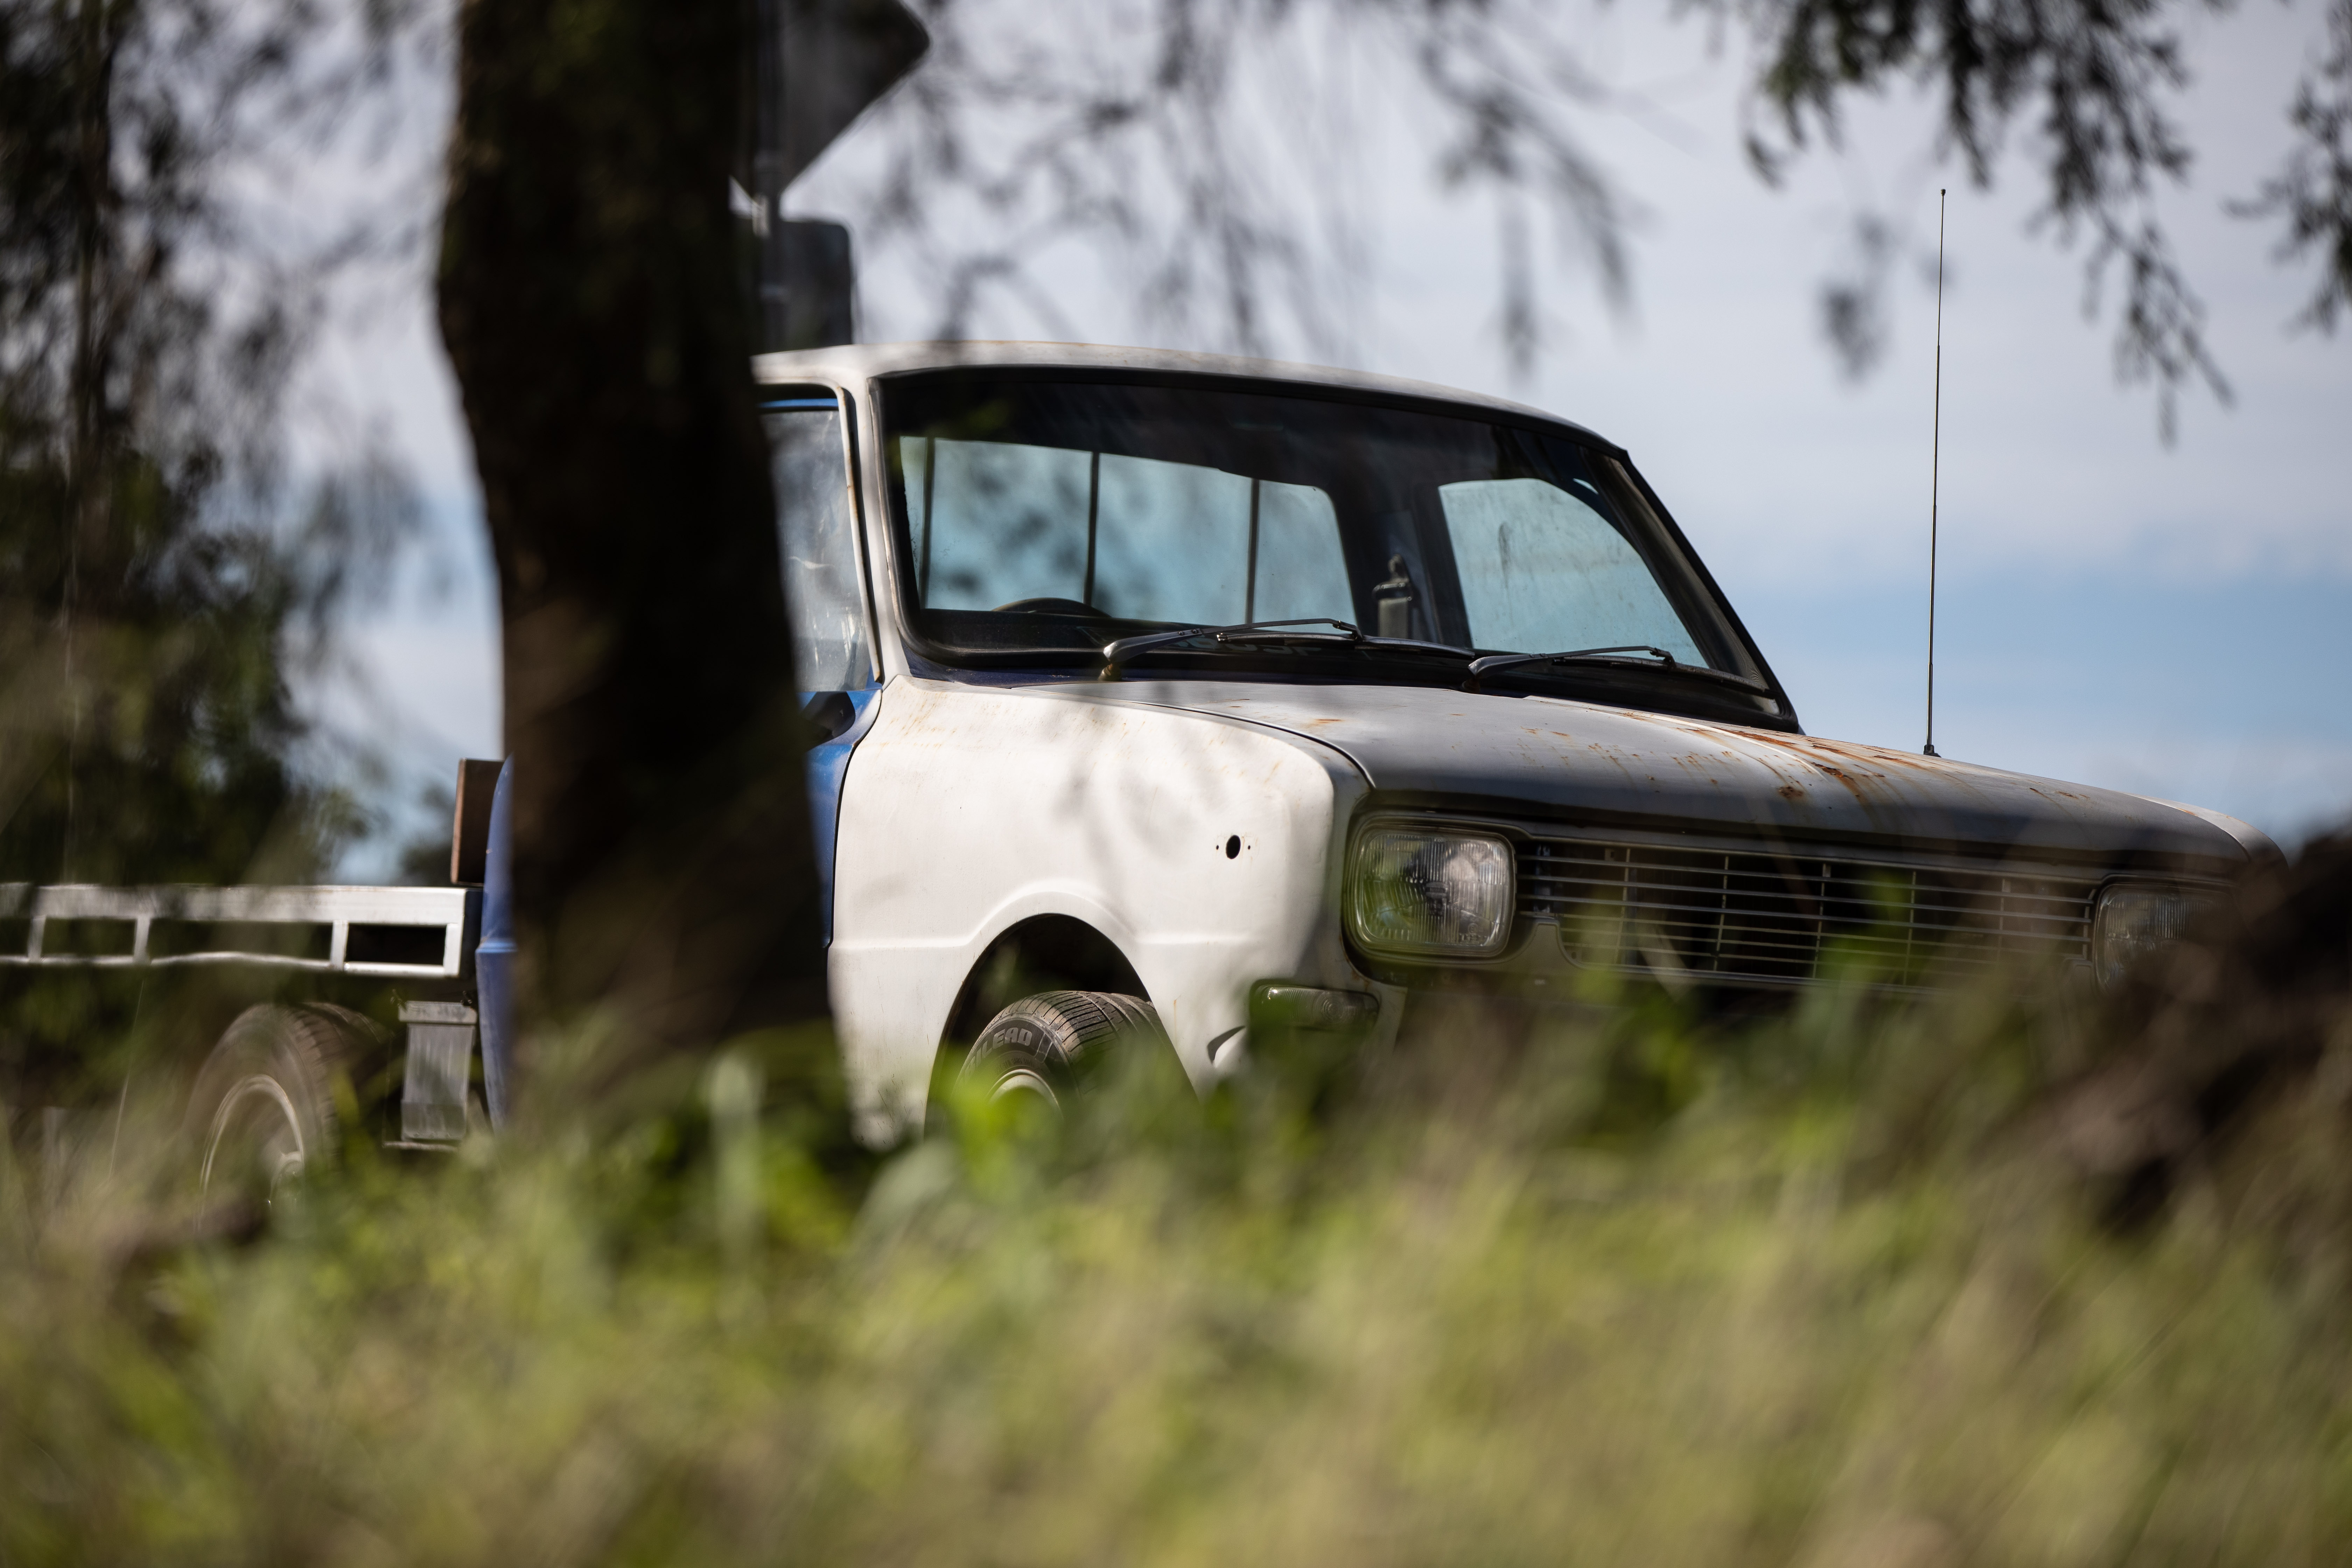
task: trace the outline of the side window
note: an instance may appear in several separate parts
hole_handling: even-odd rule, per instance
[[[1548,480],[1526,478],[1465,481],[1439,487],[1473,642],[1479,648],[1529,652],[1653,644],[1694,665],[1706,662],[1637,550],[1593,505]]]
[[[1328,492],[1312,486],[1264,481],[1258,485],[1256,543],[1248,618],[1261,621],[1325,617],[1352,622],[1355,610],[1335,505]]]
[[[871,668],[840,414],[830,399],[771,406],[763,415],[771,448],[786,599],[794,639],[793,655],[799,689],[812,691],[859,689],[870,684]]]
[[[1090,603],[1112,616],[1135,621],[1230,621],[1241,618],[1250,481],[1245,478],[1192,464],[1106,454],[1099,460],[1096,563]]]
[[[1351,595],[1335,509],[1328,494],[1312,487],[1262,481],[1201,465],[1013,443],[902,437],[898,450],[907,489],[919,601],[926,609],[985,610],[1038,599],[1083,603],[1121,620],[1181,622],[1350,616]]]
[[[1084,591],[1090,488],[1090,453],[1013,443],[902,437],[899,445],[914,536],[919,603],[929,609],[989,610],[1010,602],[1038,598],[1080,599]]]

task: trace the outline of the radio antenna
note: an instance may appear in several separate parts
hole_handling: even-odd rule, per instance
[[[1933,743],[1934,665],[1939,476],[1941,324],[1944,267],[1946,190],[1939,188],[1936,333],[1933,427],[1931,437],[1931,524],[1927,679],[1926,741],[1922,753],[1932,758],[1939,755]]]

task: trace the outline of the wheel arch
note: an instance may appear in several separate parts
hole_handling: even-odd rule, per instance
[[[1107,992],[1151,1001],[1133,963],[1116,941],[1085,920],[1067,914],[1044,912],[1017,921],[992,940],[967,971],[945,1022],[939,1047],[944,1052],[967,1045],[1002,1008],[1021,997],[1048,989]]]

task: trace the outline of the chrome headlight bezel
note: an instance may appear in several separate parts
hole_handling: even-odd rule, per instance
[[[1351,837],[1342,888],[1344,923],[1349,939],[1367,953],[1383,959],[1417,963],[1481,961],[1501,957],[1512,943],[1517,909],[1517,846],[1507,835],[1482,826],[1438,820],[1384,818],[1361,825]],[[1433,901],[1451,899],[1453,910],[1432,910]],[[1420,904],[1419,918],[1399,906]]]
[[[2221,906],[2225,891],[2219,887],[2166,879],[2123,877],[2105,882],[2095,896],[2088,952],[2093,971],[2102,989],[2115,988],[2143,961],[2177,942],[2197,922]]]

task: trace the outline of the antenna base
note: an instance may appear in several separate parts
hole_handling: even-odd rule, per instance
[[[1940,758],[1940,754],[1930,742],[1923,747],[1923,755],[1929,757],[1936,757]]]

